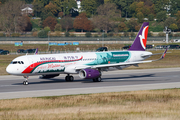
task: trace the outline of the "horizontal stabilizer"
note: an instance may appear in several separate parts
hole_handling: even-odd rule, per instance
[[[160,59],[154,60],[153,61],[163,60],[161,59],[165,58],[165,56],[169,47],[168,46],[162,55]]]
[[[38,53],[38,48],[37,48],[34,54],[37,55]]]
[[[141,57],[145,58],[146,57],[150,57],[154,55],[161,55],[165,53],[154,53],[156,54],[145,55],[141,55]],[[168,53],[172,53],[170,52],[165,52]]]

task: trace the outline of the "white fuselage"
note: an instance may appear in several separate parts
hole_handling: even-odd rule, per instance
[[[33,75],[55,74],[75,74],[79,72],[75,69],[78,67],[82,67],[98,65],[104,64],[102,65],[111,64],[125,62],[131,62],[142,61],[149,57],[141,57],[146,55],[148,55],[147,56],[152,54],[151,52],[143,51],[110,51],[106,52],[95,52],[75,53],[53,54],[32,55],[26,55],[15,58],[8,66],[5,70],[10,74],[15,75],[19,75],[23,76],[28,75],[28,76]]]

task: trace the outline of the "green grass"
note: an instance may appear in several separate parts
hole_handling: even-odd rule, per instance
[[[50,51],[76,51],[76,48],[79,47],[81,51],[93,50],[94,51],[98,48],[102,46],[101,44],[82,44],[78,45],[74,45],[58,46],[50,46]],[[0,47],[1,49],[8,50],[11,52],[15,52],[19,49],[34,49],[38,48],[39,51],[47,51],[48,47],[48,45],[46,44],[23,44],[23,46],[14,46],[14,44],[1,44]],[[121,44],[106,44],[108,45],[104,45],[108,47],[108,49],[113,50],[117,49],[117,50],[122,48],[125,45]]]
[[[6,100],[0,100],[0,119],[4,120],[11,119],[28,119],[37,120],[41,119],[56,120],[115,120],[113,119],[122,120],[179,120],[180,114],[179,115],[180,109],[179,110],[180,100],[180,89],[164,89],[162,90],[136,91],[128,92],[101,93],[96,94],[78,95],[46,97],[34,98],[26,98]]]

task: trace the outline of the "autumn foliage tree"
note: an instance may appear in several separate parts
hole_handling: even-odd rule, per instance
[[[46,18],[43,22],[43,27],[48,27],[46,26],[50,27],[51,31],[53,31],[55,27],[55,26],[57,23],[56,19],[50,16]]]
[[[144,16],[142,12],[138,12],[137,14],[138,22],[141,23],[143,22]]]
[[[66,16],[64,17],[60,20],[60,24],[62,28],[66,30],[67,33],[68,31],[68,30],[73,28],[73,20],[70,16]]]
[[[50,2],[49,4],[45,6],[45,9],[49,12],[50,12],[54,15],[56,15],[58,13],[56,5],[54,5],[54,4]]]
[[[143,16],[147,17],[149,14],[153,14],[154,12],[154,8],[153,10],[154,6],[153,3],[149,2],[149,4],[146,0],[145,2],[139,1],[141,2],[134,1],[129,7],[129,11],[132,17],[133,15],[134,17],[137,16],[138,18],[139,15],[138,14],[142,15],[143,13]]]
[[[32,24],[30,20],[30,18],[31,17],[25,16],[27,20],[27,25],[24,30],[24,31],[28,32],[26,31],[31,31],[32,29]]]
[[[178,28],[178,26],[174,23],[170,25],[169,28],[173,31],[177,30]]]
[[[180,11],[179,11],[175,14],[178,22],[179,19],[180,21]]]
[[[86,13],[81,13],[80,15],[75,18],[73,26],[75,29],[81,29],[81,32],[83,32],[83,30],[91,31],[93,29],[93,25],[91,21],[87,19],[89,18],[86,17]]]
[[[93,30],[94,28],[93,23],[89,20],[86,22],[85,22],[84,26],[84,30],[89,31]]]
[[[134,19],[136,18],[132,18],[128,21],[127,26],[131,31],[132,32],[136,30],[136,26],[138,26],[138,24],[136,20]]]
[[[24,17],[21,13],[21,8],[24,4],[25,3],[19,0],[14,0],[12,1],[8,1],[2,5],[1,4],[0,11],[0,28],[7,32],[7,34],[13,33],[13,32],[15,33],[23,31],[27,25],[27,20],[25,15]]]
[[[58,15],[58,17],[63,17],[63,12],[59,12]]]
[[[93,21],[95,26],[99,29],[106,31],[104,32],[106,33],[113,28],[114,24],[112,21],[112,19],[116,17],[120,17],[120,12],[121,11],[117,10],[117,6],[115,4],[111,3],[105,3],[107,4],[100,5],[97,9],[97,15],[93,17]]]
[[[118,26],[118,30],[122,32],[123,31],[127,31],[129,29],[125,26],[127,25],[123,22],[121,22]]]

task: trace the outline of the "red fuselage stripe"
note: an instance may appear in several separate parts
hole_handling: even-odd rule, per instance
[[[72,60],[54,60],[42,61],[34,63],[27,67],[22,73],[31,73],[34,69],[35,68],[40,65],[46,63],[50,63],[57,62],[61,63],[66,62],[78,61],[82,59],[83,57],[83,55],[80,59]]]

